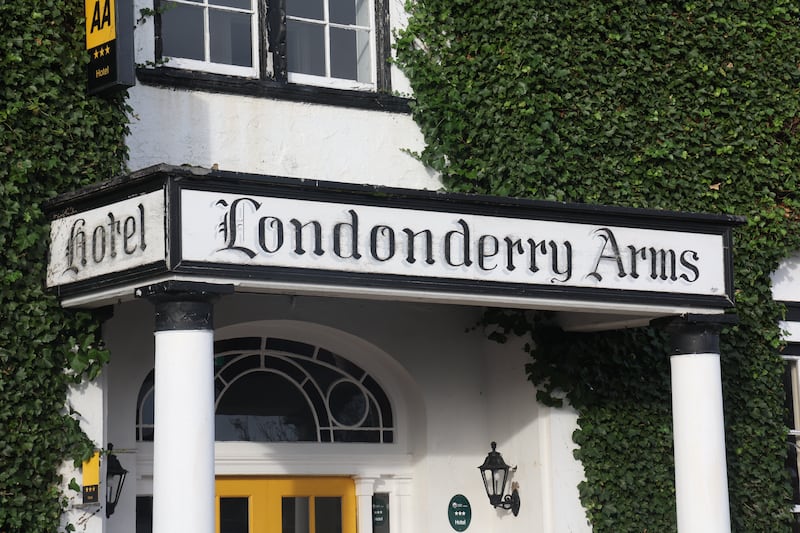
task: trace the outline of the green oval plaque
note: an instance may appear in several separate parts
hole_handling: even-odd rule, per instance
[[[467,498],[460,494],[458,494],[452,497],[448,505],[448,517],[451,527],[456,531],[460,532],[464,531],[468,528],[471,521],[471,507]]]

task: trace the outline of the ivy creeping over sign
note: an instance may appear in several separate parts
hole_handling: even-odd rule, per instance
[[[411,0],[409,24],[397,43],[398,63],[410,79],[414,92],[413,112],[428,144],[418,157],[437,170],[450,190],[575,202],[742,215],[748,222],[734,233],[736,311],[741,322],[723,333],[722,359],[730,491],[733,530],[742,532],[789,531],[789,482],[784,468],[785,436],[778,322],[783,309],[772,301],[769,274],[800,245],[798,181],[800,174],[800,5],[796,1],[738,2],[576,2]],[[485,317],[493,337],[501,340],[514,333],[531,336],[529,375],[543,401],[556,402],[564,395],[580,413],[577,454],[587,473],[579,493],[595,532],[674,531],[676,527],[671,441],[668,362],[660,333],[647,329],[601,334],[566,334],[545,317],[492,312]]]

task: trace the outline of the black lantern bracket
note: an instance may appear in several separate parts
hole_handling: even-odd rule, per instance
[[[519,511],[520,507],[520,499],[518,491],[519,486],[517,482],[512,482],[511,487],[511,494],[505,495],[502,501],[498,506],[506,510],[511,510],[514,516],[518,516]],[[515,466],[513,470],[517,470]]]
[[[113,452],[113,444],[109,442],[108,447],[106,471],[106,518],[109,518],[114,512],[119,500],[128,471],[123,467],[117,457]]]
[[[500,508],[506,510],[511,510],[514,516],[518,515],[520,507],[520,499],[518,491],[518,483],[512,481],[511,488],[511,493],[506,495],[505,489],[509,476],[509,471],[516,472],[517,466],[511,467],[505,463],[500,453],[496,451],[496,442],[491,442],[491,450],[488,454],[483,464],[478,467],[481,473],[485,489],[491,505],[496,508]]]

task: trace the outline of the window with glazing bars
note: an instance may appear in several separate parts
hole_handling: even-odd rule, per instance
[[[281,82],[359,90],[389,90],[387,61],[389,56],[387,0],[157,0],[157,59],[167,66],[238,76],[265,78]]]

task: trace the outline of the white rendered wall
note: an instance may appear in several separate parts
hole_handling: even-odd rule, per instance
[[[552,408],[536,403],[536,390],[527,379],[524,368],[530,357],[522,350],[526,339],[511,339],[504,345],[485,340],[487,355],[485,359],[488,388],[489,431],[507,463],[518,468],[509,481],[519,483],[519,493],[522,502],[519,517],[505,511],[495,511],[482,501],[478,511],[488,511],[490,521],[500,525],[500,531],[523,531],[547,533],[591,533],[579,498],[578,485],[584,478],[582,465],[574,459],[572,453],[576,446],[572,440],[572,434],[577,428],[577,415],[571,407]],[[484,454],[489,450],[487,441]]]
[[[74,411],[82,429],[98,450],[106,448],[104,422],[106,413],[105,396],[105,375],[101,374],[93,381],[69,386],[67,397],[68,408]],[[69,481],[74,478],[79,486],[83,487],[83,477],[81,469],[74,467],[72,461],[65,461],[58,472],[62,477],[62,492],[69,498],[67,510],[62,516],[62,527],[71,524],[86,533],[105,533],[105,477],[101,474],[104,470],[101,457],[101,471],[99,491],[99,504],[82,504],[82,493],[68,489]]]
[[[140,478],[137,457],[137,443],[135,437],[135,418],[138,392],[147,375],[154,367],[154,319],[153,306],[144,300],[136,300],[124,306],[116,306],[114,318],[104,324],[103,336],[112,357],[106,371],[107,401],[108,406],[107,437],[115,446],[115,451],[125,450],[131,453],[117,454],[122,466],[128,470],[127,479],[118,504],[109,524],[109,533],[134,533],[135,518],[136,486]],[[150,461],[152,465],[152,445]],[[152,485],[149,489],[152,495]]]
[[[355,360],[379,380],[395,403],[406,405],[407,413],[397,413],[398,441],[380,450],[370,446],[332,445],[329,453],[313,452],[318,465],[333,473],[339,451],[358,450],[360,475],[368,477],[396,468],[397,478],[378,480],[375,490],[391,490],[403,501],[395,501],[398,515],[390,513],[393,533],[451,533],[446,505],[454,494],[464,494],[472,504],[473,520],[468,530],[484,533],[589,532],[576,487],[582,476],[580,465],[572,457],[571,433],[576,429],[573,412],[543,408],[535,403],[535,391],[524,375],[526,356],[518,342],[501,345],[487,341],[481,331],[467,331],[479,318],[481,309],[451,306],[282,296],[238,295],[223,298],[216,306],[215,321],[219,333],[229,331],[237,323],[260,321],[294,335],[304,329],[313,333],[310,341],[325,344],[340,342],[335,348],[344,356],[364,343],[375,348],[374,360]],[[134,417],[139,386],[153,366],[152,306],[137,300],[118,306],[104,333],[113,355],[109,370],[109,439],[120,447],[137,447],[134,437]],[[303,443],[279,447],[262,443],[217,443],[217,474],[247,472],[249,456],[259,468],[282,468],[297,475],[314,473],[303,469]],[[494,439],[508,464],[519,466],[511,480],[518,482],[522,505],[518,517],[490,507],[477,468],[483,461]],[[134,472],[114,518],[113,532],[133,533],[135,486],[147,495],[153,481],[145,474],[152,445],[140,443],[141,456],[134,462],[130,456],[120,457],[125,467]],[[396,525],[401,505],[408,508],[403,528]],[[262,457],[279,450],[272,462]]]
[[[223,170],[311,179],[392,186],[419,189],[439,189],[439,178],[405,151],[420,151],[424,145],[422,135],[409,114],[359,110],[351,108],[154,87],[138,84],[129,90],[129,103],[133,109],[128,140],[130,155],[129,167],[134,170],[160,163],[209,167],[216,165]],[[152,18],[147,18],[135,29],[136,62],[142,64],[154,61]],[[396,67],[392,67],[393,91],[408,94],[408,82]],[[401,0],[391,0],[392,30],[405,20]],[[135,0],[135,14],[142,8],[152,8],[152,0]]]

